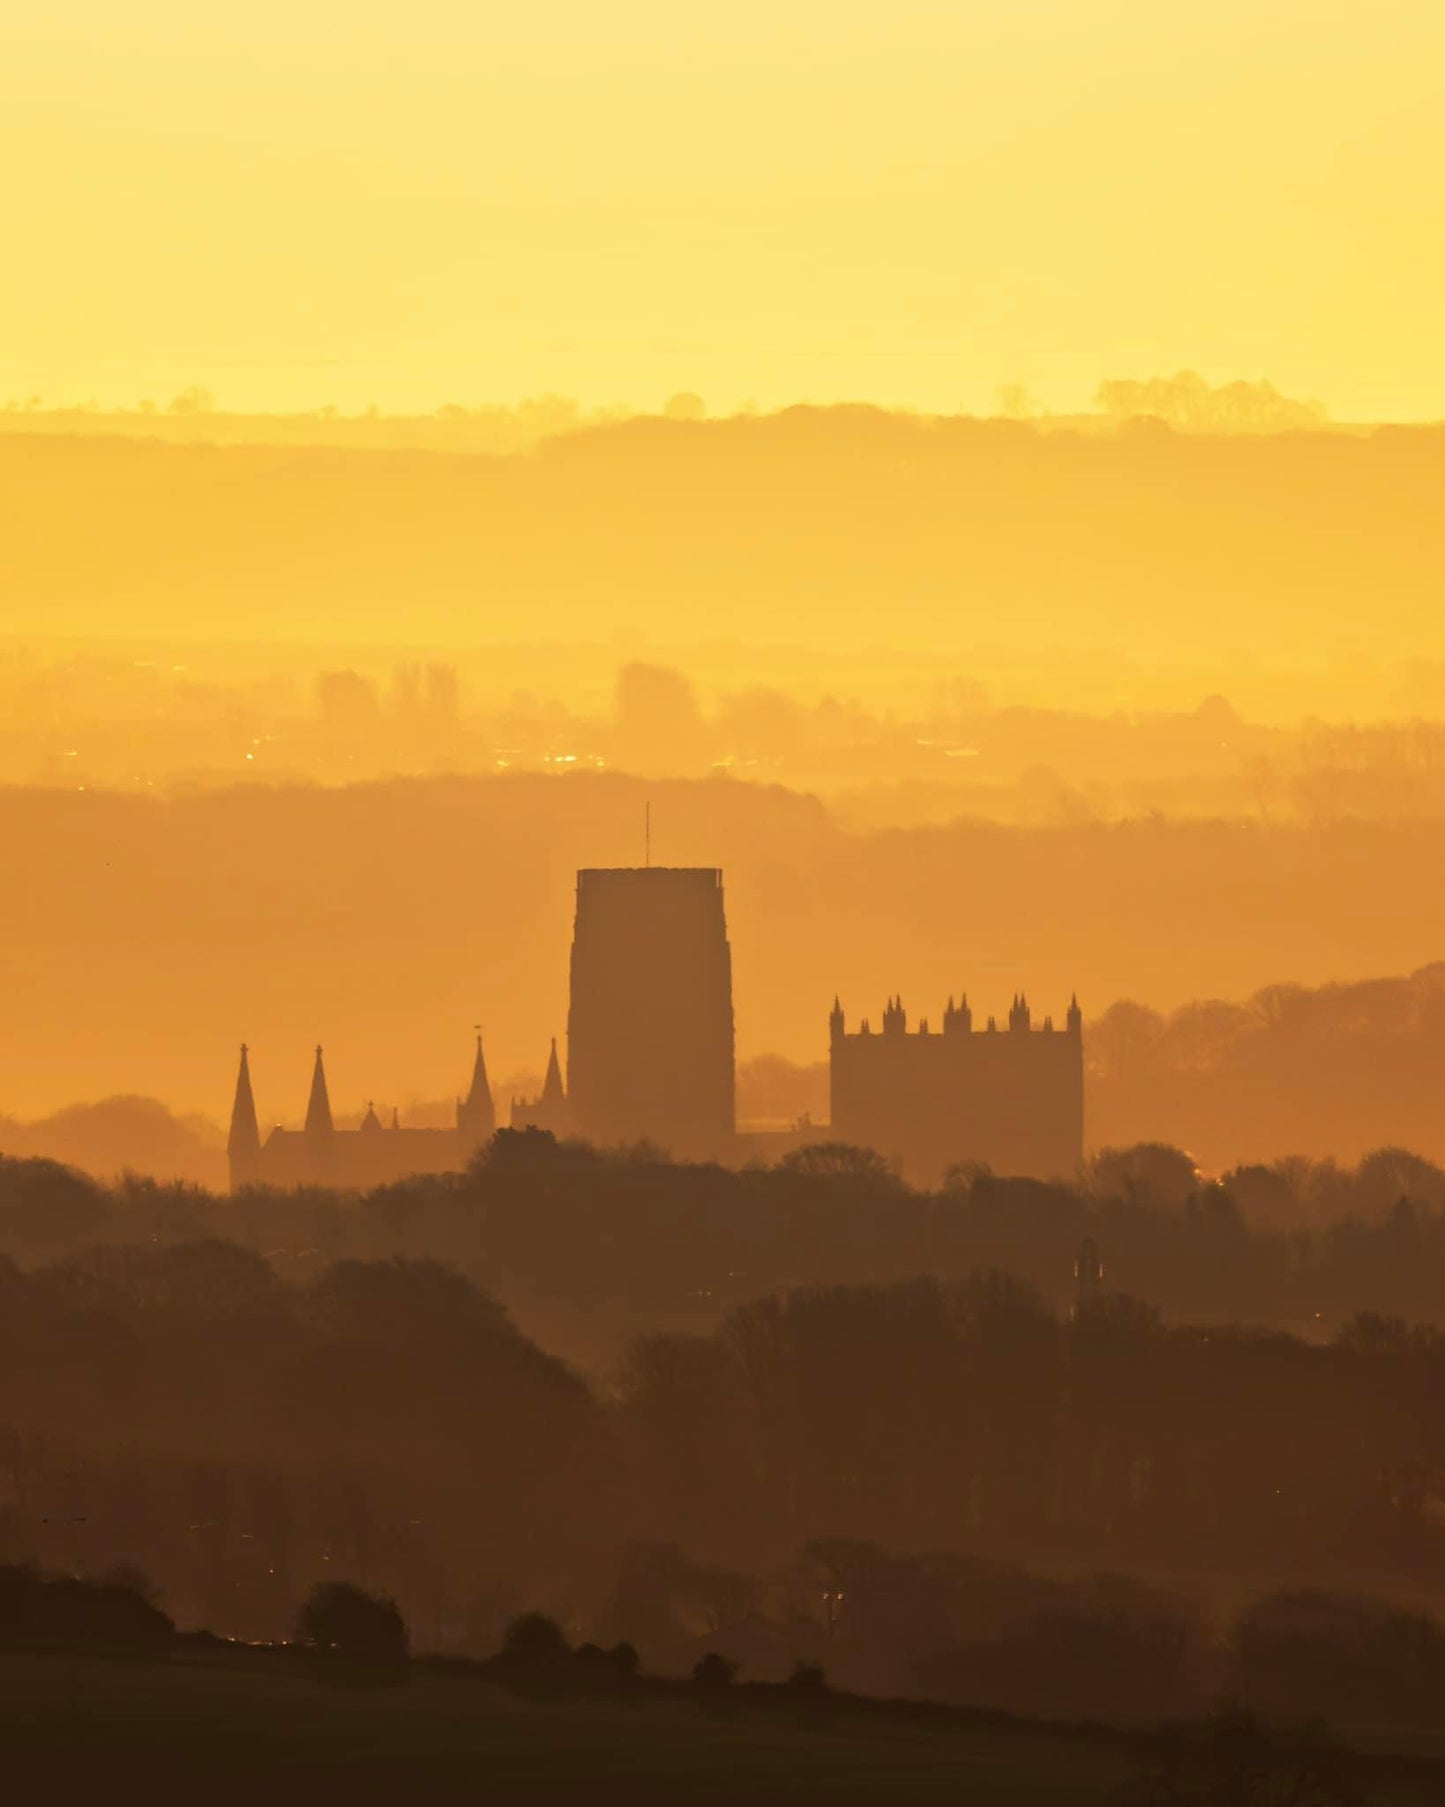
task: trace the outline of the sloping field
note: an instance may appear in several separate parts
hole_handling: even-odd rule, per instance
[[[52,1789],[51,1799],[124,1797],[330,1801],[435,1800],[797,1802],[801,1801],[1104,1802],[1131,1766],[1121,1751],[1032,1730],[942,1730],[839,1720],[815,1731],[749,1705],[724,1718],[704,1713],[689,1701],[645,1700],[637,1704],[527,1702],[481,1682],[421,1674],[405,1686],[344,1688],[319,1682],[272,1657],[209,1664],[108,1662],[99,1658],[0,1657],[0,1706],[9,1776]]]

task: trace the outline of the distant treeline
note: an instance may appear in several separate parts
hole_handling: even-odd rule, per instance
[[[506,455],[530,452],[545,438],[627,418],[634,412],[628,408],[586,409],[573,397],[545,393],[510,406],[445,404],[426,414],[385,413],[378,407],[346,414],[334,405],[287,413],[238,412],[222,408],[213,392],[195,386],[171,397],[163,406],[151,401],[129,408],[103,409],[93,405],[45,407],[39,397],[0,408],[0,433],[132,438],[175,445],[313,447]]]
[[[1403,1149],[1380,1149],[1353,1168],[1295,1158],[1229,1170],[1219,1180],[1203,1180],[1188,1155],[1162,1144],[1104,1150],[1073,1185],[1008,1178],[960,1166],[936,1194],[904,1187],[876,1154],[828,1142],[800,1149],[771,1167],[676,1166],[649,1149],[599,1151],[534,1132],[501,1131],[468,1174],[417,1177],[363,1196],[254,1190],[230,1197],[133,1178],[108,1187],[49,1162],[0,1159],[0,1250],[26,1266],[62,1261],[99,1245],[170,1245],[221,1238],[261,1254],[281,1276],[308,1281],[336,1260],[426,1259],[444,1262],[500,1298],[570,1355],[605,1356],[632,1334],[670,1324],[703,1329],[762,1294],[802,1286],[891,1284],[925,1274],[950,1282],[991,1267],[1016,1274],[1062,1311],[1075,1300],[1075,1259],[1086,1237],[1100,1250],[1109,1289],[1147,1300],[1170,1318],[1258,1322],[1324,1336],[1361,1310],[1426,1322],[1445,1315],[1445,1171]]]
[[[1310,1226],[1351,1207],[1351,1190],[1327,1162],[1270,1163],[1266,1151],[1280,1148],[1306,1154],[1357,1149],[1385,1139],[1441,1152],[1440,1078],[1445,1072],[1445,963],[1435,963],[1409,975],[1319,986],[1272,984],[1245,1001],[1199,1000],[1166,1014],[1127,1000],[1116,1003],[1090,1023],[1086,1046],[1088,1135],[1094,1146],[1136,1140],[1143,1132],[1183,1147],[1216,1172],[1243,1159],[1268,1165],[1277,1177],[1266,1180],[1256,1167],[1231,1184],[1250,1221],[1279,1228]]]
[[[164,401],[144,400],[132,407],[104,408],[95,403],[47,406],[41,396],[10,399],[0,410],[0,430],[11,433],[122,436],[179,444],[316,446],[506,454],[531,451],[545,439],[647,416],[654,411],[623,405],[587,409],[574,397],[548,392],[513,403],[445,403],[430,412],[409,414],[375,407],[347,412],[334,405],[284,413],[243,412],[224,409],[212,391],[193,385]],[[1105,379],[1094,396],[1095,413],[1058,417],[1043,410],[1019,384],[1006,385],[998,397],[1004,417],[1044,428],[1065,424],[1076,429],[1146,419],[1182,432],[1272,433],[1326,429],[1329,417],[1322,404],[1285,397],[1268,381],[1239,381],[1213,386],[1187,369],[1169,377]],[[670,397],[660,414],[676,422],[699,422],[708,415],[704,398],[686,390]],[[759,410],[748,407],[742,418],[756,418]],[[931,418],[881,408],[906,418]]]
[[[1175,1576],[1237,1598],[1267,1576],[1437,1600],[1445,1595],[1445,1336],[1404,1318],[1440,1316],[1445,1250],[1441,1173],[1398,1153],[1335,1176],[1357,1211],[1319,1235],[1250,1232],[1226,1187],[1202,1187],[1170,1151],[1136,1150],[1100,1163],[1088,1191],[962,1176],[950,1192],[912,1195],[857,1151],[829,1150],[766,1172],[738,1174],[611,1157],[526,1136],[501,1139],[473,1174],[349,1199],[252,1194],[231,1201],[136,1185],[110,1193],[43,1163],[0,1166],[0,1238],[31,1265],[0,1268],[0,1559],[91,1573],[131,1564],[155,1578],[176,1621],[248,1636],[279,1636],[312,1583],[340,1575],[397,1598],[420,1646],[489,1652],[516,1611],[537,1606],[584,1634],[683,1663],[711,1645],[763,1668],[802,1654],[800,1615],[838,1650],[849,1685],[975,1696],[1010,1667],[979,1648],[1034,1617],[1144,1616],[1135,1672],[1164,1667],[1148,1639],[1175,1640],[1174,1617],[1133,1593],[1024,1588],[986,1565]],[[518,1330],[479,1280],[581,1322],[609,1310],[638,1330],[610,1377],[586,1381]],[[1072,1261],[1087,1233],[1105,1258],[1104,1289],[1076,1288]],[[1273,1306],[1319,1334],[1241,1327]],[[876,1547],[913,1554],[891,1570]]]

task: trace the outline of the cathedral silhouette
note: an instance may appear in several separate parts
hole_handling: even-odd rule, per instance
[[[609,1145],[646,1143],[677,1159],[722,1161],[774,1156],[809,1142],[836,1140],[874,1148],[912,1182],[934,1185],[952,1165],[973,1162],[1010,1174],[1072,1176],[1083,1157],[1082,1016],[1075,998],[1059,1031],[1048,1018],[1035,1030],[1026,998],[1015,996],[1005,1032],[991,1018],[976,1032],[967,998],[946,1007],[938,1034],[924,1021],[910,1034],[901,997],[890,998],[876,1034],[866,1019],[850,1034],[837,999],[829,1020],[831,1124],[770,1135],[737,1133],[731,963],[720,869],[647,867],[579,870],[571,957],[566,1084],[554,1039],[541,1095],[512,1101],[510,1125]],[[232,1188],[322,1186],[361,1191],[414,1174],[462,1170],[498,1128],[479,1033],[470,1083],[448,1129],[383,1124],[372,1107],[354,1131],[334,1126],[321,1047],[317,1047],[304,1126],[260,1135],[247,1048],[242,1047],[228,1143]]]

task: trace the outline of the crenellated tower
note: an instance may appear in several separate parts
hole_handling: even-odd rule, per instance
[[[1026,992],[1018,991],[1011,1000],[1005,1035],[991,1014],[978,1034],[967,994],[949,999],[942,1018],[942,1035],[931,1034],[927,1017],[911,1033],[900,993],[889,995],[879,1036],[870,1034],[867,1019],[850,1035],[839,998],[829,1017],[831,1132],[838,1139],[876,1149],[916,1181],[935,1184],[952,1164],[979,1161],[1002,1174],[1072,1178],[1084,1156],[1082,1020],[1076,997],[1071,1000],[1064,1034],[1057,1033],[1049,1016],[1036,1026]]]
[[[645,868],[579,870],[570,973],[566,1089],[568,1114],[574,1133],[600,1144],[650,1142],[685,1160],[722,1158],[733,1148],[736,1130],[732,980],[721,871],[715,868]]]

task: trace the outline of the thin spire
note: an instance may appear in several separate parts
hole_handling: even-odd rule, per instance
[[[474,1108],[479,1105],[490,1106],[491,1100],[491,1093],[485,1061],[481,1032],[476,1033],[474,1066],[466,1101],[467,1107]]]
[[[556,1037],[551,1039],[551,1049],[541,1099],[542,1104],[549,1106],[559,1106],[566,1102],[557,1051]]]
[[[234,1174],[241,1175],[255,1164],[260,1152],[260,1141],[257,1117],[249,1071],[248,1048],[243,1042],[240,1051],[240,1059],[227,1147]]]
[[[304,1131],[310,1136],[329,1136],[334,1132],[324,1067],[322,1047],[318,1043],[315,1054],[315,1061]]]
[[[496,1127],[495,1110],[485,1061],[481,1031],[477,1028],[474,1065],[469,1089],[465,1100],[459,1103],[457,1109],[457,1126],[459,1131],[477,1144],[489,1139]]]

